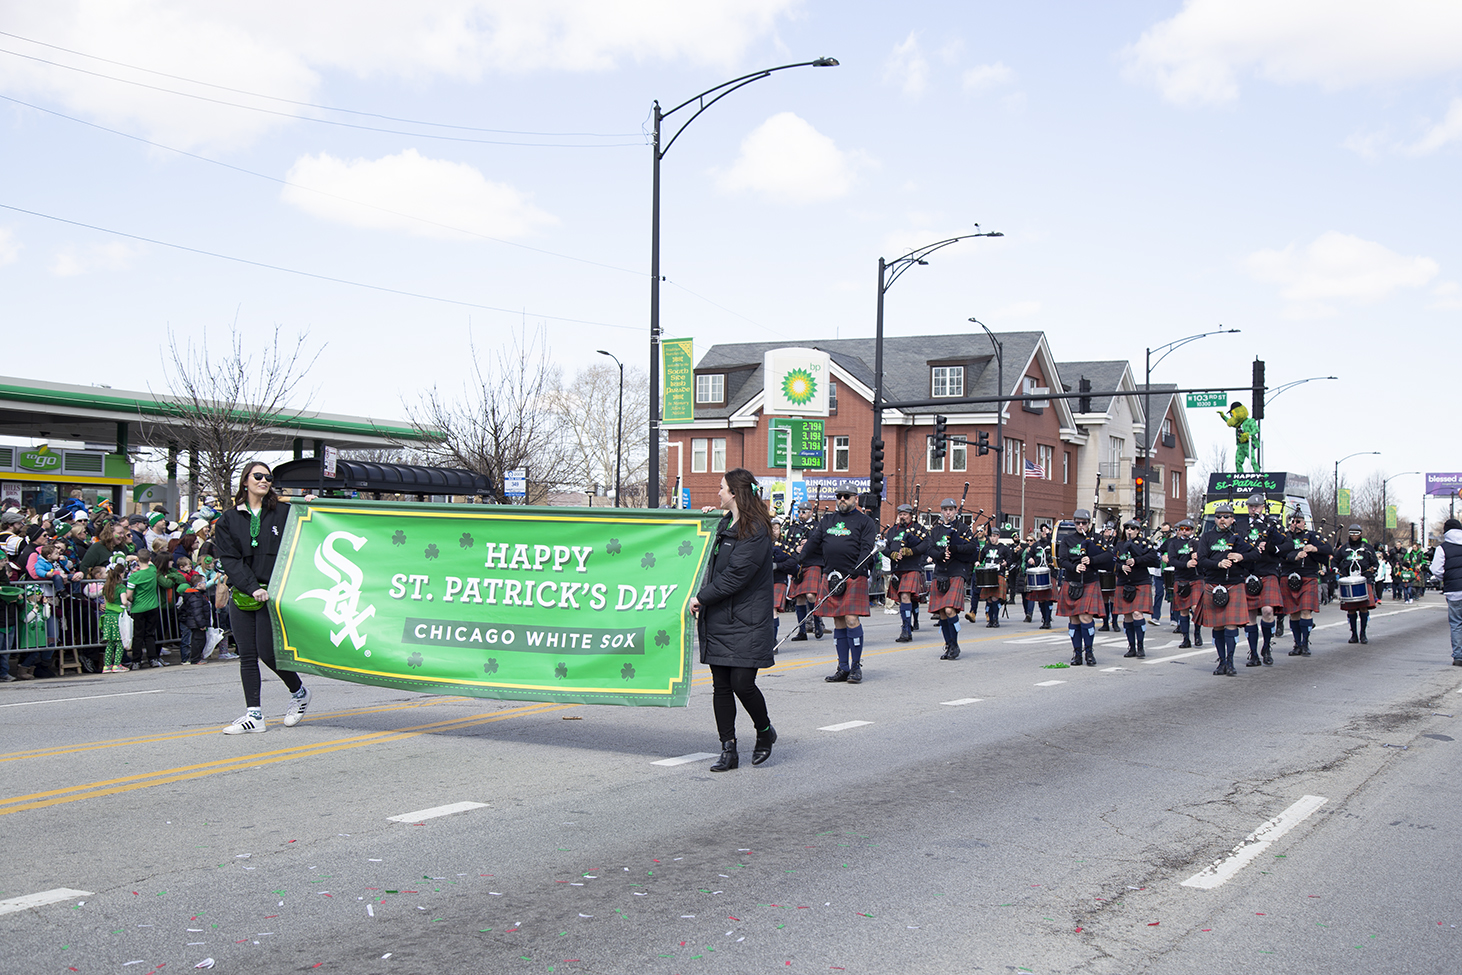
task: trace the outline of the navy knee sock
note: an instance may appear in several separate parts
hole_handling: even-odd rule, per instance
[[[850,669],[848,661],[849,651],[848,647],[847,630],[842,628],[835,628],[834,632],[836,653],[838,662],[838,669],[845,671]]]
[[[1255,625],[1250,625],[1245,628],[1248,642],[1251,654],[1257,654],[1259,635],[1259,628]]]

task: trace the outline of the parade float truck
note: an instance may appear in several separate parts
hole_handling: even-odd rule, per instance
[[[1307,476],[1288,472],[1256,472],[1244,473],[1220,472],[1210,474],[1204,501],[1202,524],[1199,528],[1200,533],[1212,527],[1214,509],[1219,502],[1229,502],[1234,508],[1236,525],[1240,531],[1247,531],[1249,522],[1249,499],[1255,492],[1265,494],[1268,512],[1282,526],[1286,526],[1289,518],[1296,510],[1303,514],[1309,527],[1315,528],[1308,500],[1309,480]]]

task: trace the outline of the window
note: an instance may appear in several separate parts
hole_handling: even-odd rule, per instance
[[[1171,418],[1164,418],[1161,429],[1161,433],[1164,438],[1169,438],[1173,436],[1172,427],[1172,422]]]
[[[1023,474],[1024,466],[1024,441],[1011,438],[1004,438],[1004,450],[1002,460],[1005,475],[1017,476]]]
[[[829,415],[836,416],[838,408],[838,388],[836,382],[830,379],[828,382],[828,395]]]
[[[696,403],[719,404],[725,402],[725,394],[724,390],[725,378],[724,374],[696,375]]]
[[[833,466],[834,471],[848,471],[850,462],[850,438],[846,436],[837,436],[832,438]]]
[[[1043,445],[1038,445],[1038,463],[1044,472],[1043,477],[1047,480],[1054,480],[1054,475],[1053,463],[1054,459],[1054,447]]]
[[[704,438],[695,438],[691,441],[692,473],[703,473],[708,471],[708,440]]]
[[[931,371],[931,397],[960,397],[964,395],[964,366],[934,366]]]
[[[726,472],[726,448],[727,442],[725,438],[713,438],[711,442],[711,471],[716,472]]]
[[[1125,439],[1113,436],[1108,438],[1109,460],[1113,462],[1117,462],[1121,460],[1123,456],[1125,448]]]
[[[942,472],[944,469],[944,462],[943,458],[935,459],[934,454],[934,437],[929,435],[926,439],[926,470],[930,472]]]
[[[947,449],[950,462],[950,470],[957,472],[966,471],[968,453],[966,436],[949,436]]]
[[[1063,485],[1070,485],[1070,475],[1071,451],[1063,451],[1063,476],[1062,481]]]
[[[1182,475],[1180,471],[1174,471],[1172,474],[1172,486],[1171,497],[1185,501],[1182,488]]]
[[[1039,381],[1033,377],[1025,376],[1022,383],[1022,395],[1030,395],[1048,391],[1045,387],[1040,386]],[[1024,406],[1029,410],[1041,410],[1049,405],[1049,400],[1025,401]]]

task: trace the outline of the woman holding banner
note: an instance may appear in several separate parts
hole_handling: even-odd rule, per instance
[[[300,721],[312,697],[295,672],[279,670],[275,661],[272,624],[266,604],[270,596],[267,588],[288,516],[289,505],[281,501],[273,486],[273,476],[268,466],[260,461],[245,462],[233,508],[221,514],[214,540],[215,552],[231,587],[229,619],[240,662],[240,675],[246,699],[246,713],[223,730],[224,734],[262,733],[267,731],[261,708],[260,660],[278,675],[293,695],[283,723],[292,727]]]
[[[757,668],[773,667],[773,567],[770,516],[754,492],[755,478],[746,468],[736,468],[723,475],[719,492],[720,507],[728,512],[718,527],[711,562],[702,587],[690,603],[691,612],[697,616],[702,662],[709,665],[713,679],[713,707],[722,750],[711,771],[722,772],[739,767],[735,726],[738,699],[758,731],[751,764],[759,765],[768,759],[777,736],[769,720],[765,700],[755,682]]]

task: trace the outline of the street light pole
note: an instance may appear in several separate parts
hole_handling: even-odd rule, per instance
[[[875,363],[872,440],[882,440],[882,402],[884,329],[884,297],[887,291],[910,266],[928,264],[927,257],[937,251],[956,242],[977,237],[1003,237],[1003,232],[979,232],[976,224],[977,233],[953,237],[920,247],[892,261],[880,257],[878,264],[878,290],[876,310]],[[881,507],[881,496],[875,502],[875,514]]]
[[[624,369],[623,363],[610,352],[603,350],[597,350],[599,354],[606,355],[615,361],[619,369],[619,396],[617,428],[615,474],[615,507],[621,507],[621,488],[623,413]]]
[[[1152,367],[1161,363],[1172,352],[1185,345],[1209,336],[1219,334],[1235,334],[1242,331],[1236,328],[1230,329],[1220,329],[1188,336],[1156,348],[1146,348],[1145,353],[1144,408],[1143,464],[1144,472],[1150,471],[1153,447],[1150,428],[1151,415],[1150,402],[1150,379]],[[1144,492],[1144,509],[1135,515],[1142,520],[1145,529],[1149,520],[1149,500],[1150,492]],[[1151,361],[1153,351],[1164,352],[1155,362]]]
[[[1004,402],[996,403],[997,419],[996,444],[1001,448],[998,454],[996,472],[995,501],[996,531],[1003,530],[1004,517],[1002,503],[1002,475],[1006,457],[1003,439],[1003,412],[1005,408]],[[984,330],[994,347],[997,360],[997,383],[999,387],[999,396],[1004,397],[1006,393],[1003,381],[1003,345],[995,337],[992,331],[983,323],[972,317],[968,321],[978,325]],[[1023,464],[1019,475],[1024,476]],[[1025,531],[1025,526],[1021,525],[1021,531]]]
[[[1338,503],[1339,491],[1339,487],[1338,472],[1340,464],[1347,460],[1357,456],[1368,455],[1379,455],[1381,451],[1364,451],[1351,454],[1341,458],[1335,462],[1334,485],[1333,516],[1337,533],[1339,529]]]
[[[664,112],[657,99],[653,104],[652,167],[652,201],[650,322],[648,503],[650,508],[658,508],[660,500],[659,466],[660,406],[658,391],[661,332],[660,323],[660,206],[661,160],[686,127],[711,106],[730,93],[778,71],[805,66],[830,67],[840,64],[835,58],[823,57],[811,61],[784,65],[755,72],[730,80],[703,92]],[[662,147],[661,133],[663,120],[692,104],[699,103],[695,110]]]
[[[1387,513],[1387,486],[1391,480],[1397,477],[1423,473],[1420,471],[1409,471],[1395,474],[1390,477],[1383,479],[1382,518],[1382,531],[1388,545],[1390,541],[1390,537],[1389,533],[1391,529],[1386,525]]]

